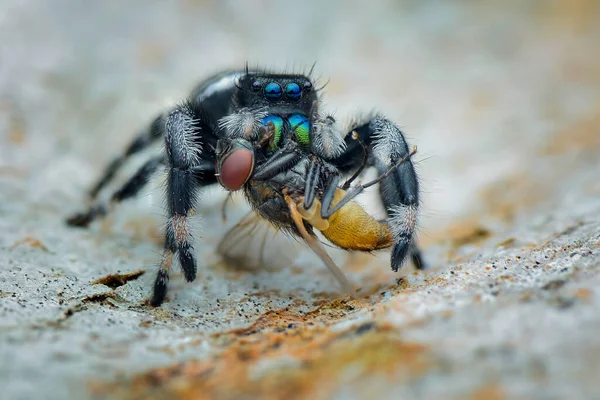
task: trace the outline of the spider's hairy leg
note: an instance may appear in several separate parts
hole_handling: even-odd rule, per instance
[[[323,198],[323,207],[321,211],[322,218],[329,218],[335,213],[347,204],[367,188],[383,181],[399,167],[403,163],[409,160],[416,152],[416,146],[409,153],[392,164],[384,171],[379,171],[379,177],[367,183],[358,185],[354,187],[338,200],[334,206],[333,202],[335,197],[338,193],[339,176],[335,176],[331,179],[326,188]],[[347,183],[341,188],[343,191]],[[360,168],[363,168],[362,164]]]
[[[311,124],[313,130],[311,143],[313,151],[317,154],[326,159],[334,159],[342,155],[346,147],[346,144],[337,126],[334,118],[330,115],[323,116],[315,116]]]
[[[148,127],[140,132],[129,144],[123,154],[116,157],[106,168],[102,176],[92,188],[89,193],[90,200],[94,200],[102,189],[113,179],[115,175],[127,160],[131,156],[147,148],[152,144],[163,137],[164,131],[164,115],[160,114],[154,119]]]
[[[161,306],[166,296],[170,269],[173,262],[177,258],[188,283],[195,280],[197,268],[196,261],[193,254],[192,236],[189,218],[195,213],[194,208],[198,199],[199,190],[202,186],[214,183],[216,179],[213,174],[200,175],[210,157],[202,152],[201,145],[197,142],[200,135],[211,135],[209,128],[201,125],[190,105],[185,104],[178,107],[167,116],[165,127],[165,142],[168,174],[166,191],[168,218],[165,234],[165,244],[162,260],[159,266],[151,302],[152,306]]]
[[[107,215],[114,205],[137,195],[142,188],[146,186],[152,176],[160,166],[165,165],[165,159],[163,155],[152,158],[139,168],[137,172],[124,184],[117,190],[112,195],[108,204],[102,203],[97,203],[89,207],[86,212],[74,214],[66,220],[68,225],[82,227],[86,227],[96,219]]]
[[[297,148],[297,144],[291,141],[286,143],[283,147],[279,149],[265,162],[258,167],[256,169],[253,174],[252,179],[260,181],[265,181],[271,179],[280,173],[292,167],[298,163],[301,158],[301,154],[298,153]]]
[[[375,167],[380,177],[380,195],[388,216],[388,221],[394,236],[394,243],[391,259],[392,270],[397,271],[403,264],[409,255],[417,268],[425,268],[420,253],[415,243],[415,231],[417,223],[419,207],[419,183],[411,158],[411,151],[401,131],[396,124],[382,116],[376,116],[371,119],[354,125],[350,132],[356,132],[345,137],[346,148],[343,154],[331,161],[335,165],[344,173],[349,173],[361,167],[365,145],[369,153],[368,164]]]

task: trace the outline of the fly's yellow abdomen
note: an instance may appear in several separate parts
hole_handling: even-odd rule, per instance
[[[393,235],[389,225],[384,222],[380,222],[367,213],[362,206],[355,202],[351,201],[345,205],[339,210],[326,220],[320,218],[321,203],[315,199],[315,203],[310,210],[304,210],[302,206],[297,207],[300,213],[312,226],[321,231],[324,236],[335,245],[348,250],[372,251],[389,247],[393,244]],[[346,192],[339,188],[335,194],[333,204],[335,205],[342,199]]]

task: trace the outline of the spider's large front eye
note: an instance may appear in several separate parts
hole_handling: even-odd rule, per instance
[[[288,83],[285,89],[286,96],[288,99],[296,101],[300,99],[302,95],[302,92],[300,86],[296,83]]]
[[[266,85],[264,90],[265,96],[266,97],[270,100],[275,100],[279,99],[282,95],[282,89],[280,85],[275,82],[271,82]]]

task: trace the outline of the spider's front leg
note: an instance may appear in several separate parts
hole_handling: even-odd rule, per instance
[[[368,155],[367,166],[374,166],[380,177],[380,195],[388,216],[388,222],[393,232],[394,242],[391,259],[392,270],[396,271],[402,266],[406,259],[410,255],[416,267],[420,269],[424,268],[420,252],[415,243],[415,231],[418,217],[419,201],[419,183],[411,158],[412,154],[400,129],[391,121],[381,116],[377,116],[368,121],[356,124],[345,139],[345,149],[341,154],[329,161],[344,173],[348,174],[363,167],[365,147]]]
[[[182,105],[169,114],[166,120],[165,129],[165,142],[167,165],[168,172],[166,194],[167,201],[168,219],[165,231],[165,241],[162,259],[158,269],[151,302],[152,306],[160,306],[166,297],[169,272],[175,259],[177,259],[188,282],[195,280],[197,267],[195,258],[193,254],[192,233],[190,228],[189,219],[194,213],[194,208],[198,199],[199,189],[203,186],[216,183],[214,164],[214,154],[204,153],[198,138],[212,135],[210,128],[202,125],[189,105]]]

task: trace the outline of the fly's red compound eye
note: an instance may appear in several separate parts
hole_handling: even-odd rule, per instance
[[[237,149],[228,154],[221,164],[218,179],[222,186],[231,191],[236,191],[240,189],[248,179],[252,172],[254,164],[253,155],[252,151],[243,148],[241,149]]]

